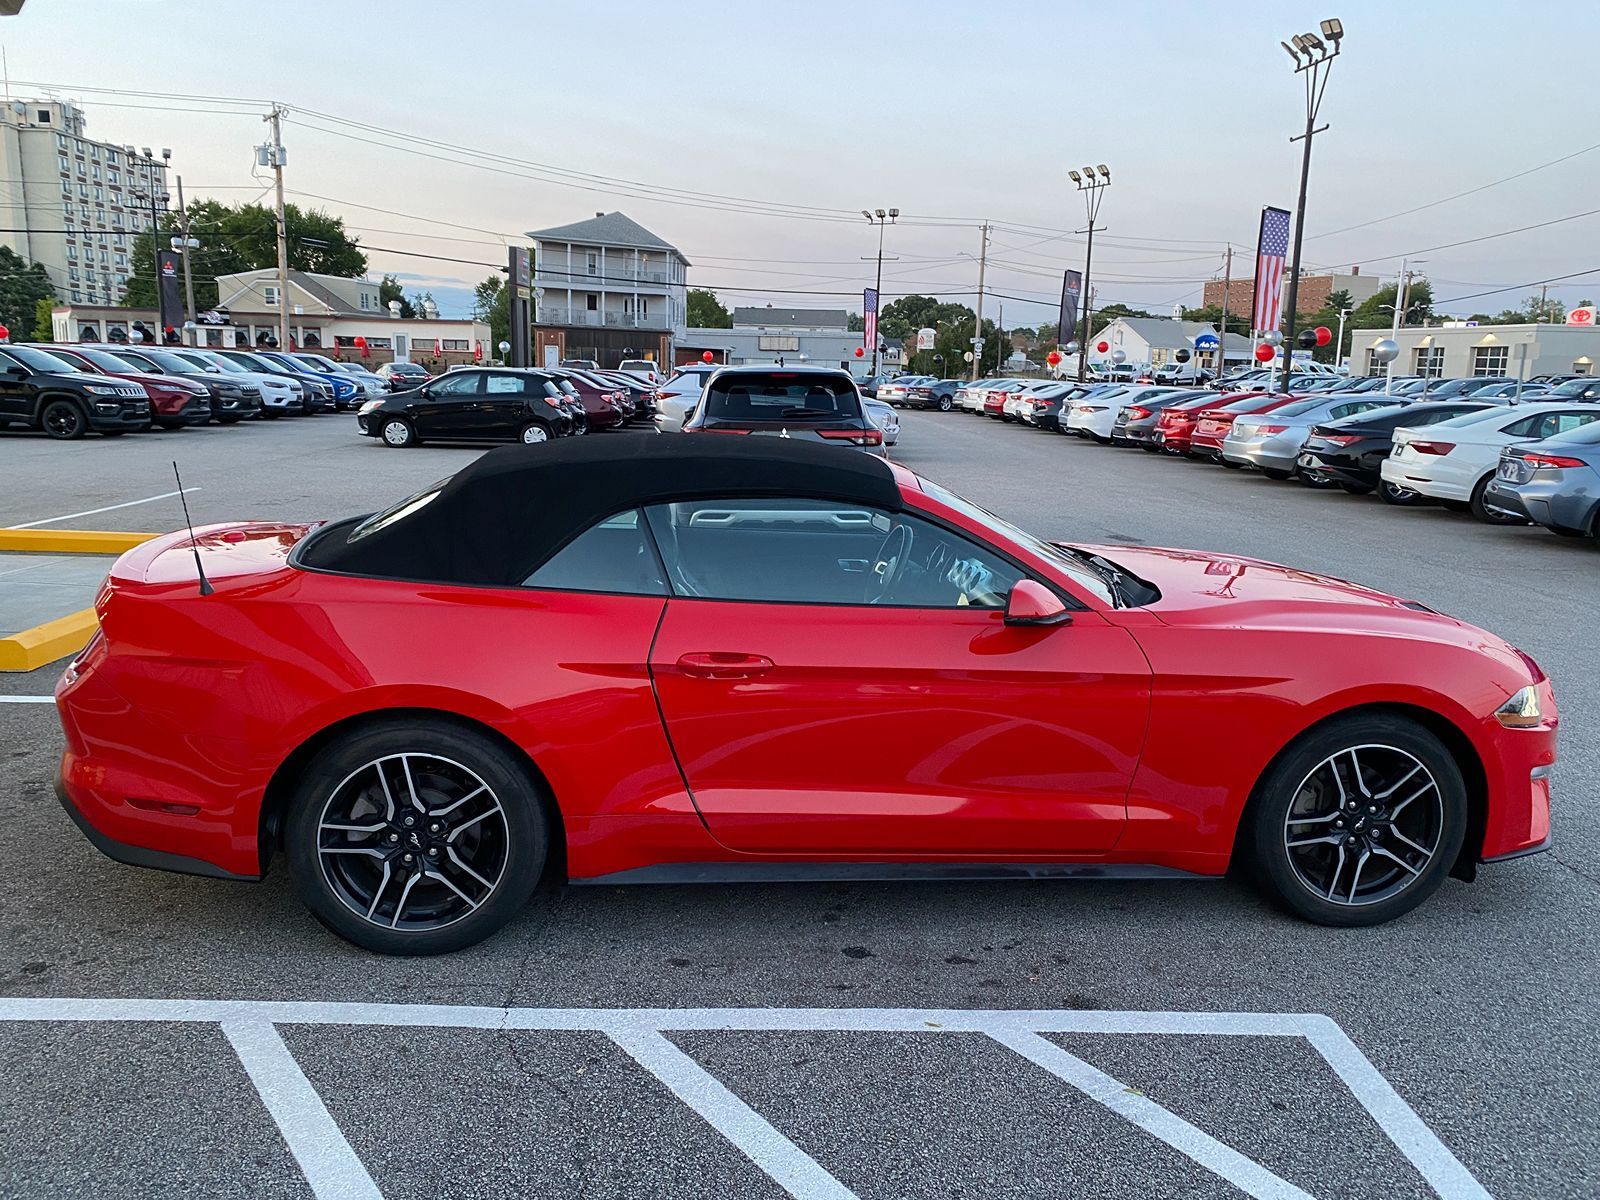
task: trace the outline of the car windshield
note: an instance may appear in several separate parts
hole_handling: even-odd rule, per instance
[[[314,373],[310,368],[288,357],[282,357],[263,355],[266,360],[275,364],[281,371],[286,370],[293,373],[309,375]]]
[[[312,354],[302,354],[298,356],[302,361],[325,371],[335,371],[339,369],[338,364],[320,355]]]
[[[17,361],[34,370],[44,372],[76,373],[81,370],[66,360],[45,352],[30,347],[11,345],[6,345],[3,350]]]
[[[139,368],[126,360],[108,352],[97,350],[74,347],[74,352],[103,371],[114,374],[137,372]]]
[[[171,352],[143,348],[139,353],[163,371],[185,374],[204,374],[205,369]]]
[[[1027,549],[1041,557],[1108,604],[1116,604],[1115,593],[1103,576],[1089,568],[1084,562],[1066,553],[1059,547],[1015,526],[981,507],[930,481],[919,477],[922,490],[937,501],[969,518],[988,530]]]
[[[247,352],[239,351],[234,351],[229,355],[223,356],[248,370],[252,370],[272,374],[283,374],[282,370],[275,364]]]
[[[215,366],[226,373],[239,374],[251,373],[247,368],[220,355],[200,352],[196,352],[192,357],[208,365]]]
[[[1554,388],[1549,394],[1553,398],[1581,397],[1597,384],[1597,380],[1589,378],[1570,380]]]
[[[726,421],[813,420],[861,417],[861,409],[854,383],[841,376],[822,375],[810,376],[792,372],[746,372],[720,377],[708,388],[704,415],[709,419]]]

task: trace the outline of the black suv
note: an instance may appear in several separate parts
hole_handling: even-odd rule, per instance
[[[414,391],[366,401],[358,410],[357,421],[361,433],[398,448],[430,441],[518,441],[532,445],[583,431],[567,392],[547,373],[524,369],[458,369],[436,377]]]
[[[42,350],[26,346],[0,345],[0,427],[13,423],[44,430],[50,437],[60,440],[78,439],[91,429],[106,436],[118,436],[126,431],[147,429],[151,422],[150,398],[142,386],[128,380],[79,371],[68,362]]]

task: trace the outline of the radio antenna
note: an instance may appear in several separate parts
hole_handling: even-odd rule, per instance
[[[204,596],[213,594],[214,590],[204,572],[191,519],[187,505],[185,493],[176,460],[172,464],[185,519],[186,527],[190,537],[191,549],[197,570],[200,594]]]

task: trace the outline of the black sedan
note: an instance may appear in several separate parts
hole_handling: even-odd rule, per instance
[[[944,413],[953,410],[955,392],[962,386],[965,381],[927,377],[908,384],[902,398],[897,402],[909,407],[936,408]]]
[[[532,445],[583,431],[566,392],[546,373],[524,369],[491,369],[454,370],[427,382],[416,390],[365,402],[356,415],[360,432],[399,449],[429,441],[518,441]]]
[[[419,364],[408,361],[397,361],[380,365],[374,373],[383,379],[392,392],[404,392],[414,390],[427,382],[431,377],[430,373]]]
[[[1410,428],[1434,424],[1461,415],[1495,406],[1486,403],[1467,401],[1427,401],[1397,409],[1387,408],[1373,410],[1312,427],[1298,461],[1300,478],[1313,487],[1335,484],[1352,494],[1368,494],[1380,487],[1393,488],[1381,479],[1381,468],[1392,449],[1394,430],[1402,426]],[[1405,497],[1388,497],[1401,502]]]

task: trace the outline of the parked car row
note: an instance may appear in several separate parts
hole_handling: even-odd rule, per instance
[[[356,364],[338,363],[313,352],[73,343],[0,345],[0,426],[42,431],[58,440],[74,440],[92,432],[107,436],[149,429],[172,430],[209,423],[229,425],[245,420],[355,409],[363,399],[388,395],[388,382]]]
[[[454,369],[408,390],[367,400],[357,410],[358,431],[399,449],[433,441],[519,441],[529,445],[652,420],[656,412],[653,388],[633,374],[585,368],[546,368],[474,367]]]
[[[1086,384],[992,378],[964,386],[957,396],[961,409],[1113,444],[1213,462],[1235,470],[1255,470],[1269,478],[1360,495],[1376,493],[1394,507],[1438,504],[1493,524],[1539,524],[1563,535],[1600,537],[1600,379],[1582,376],[1526,383],[1493,378],[1389,381],[1334,390],[1228,392],[1122,383]]]

